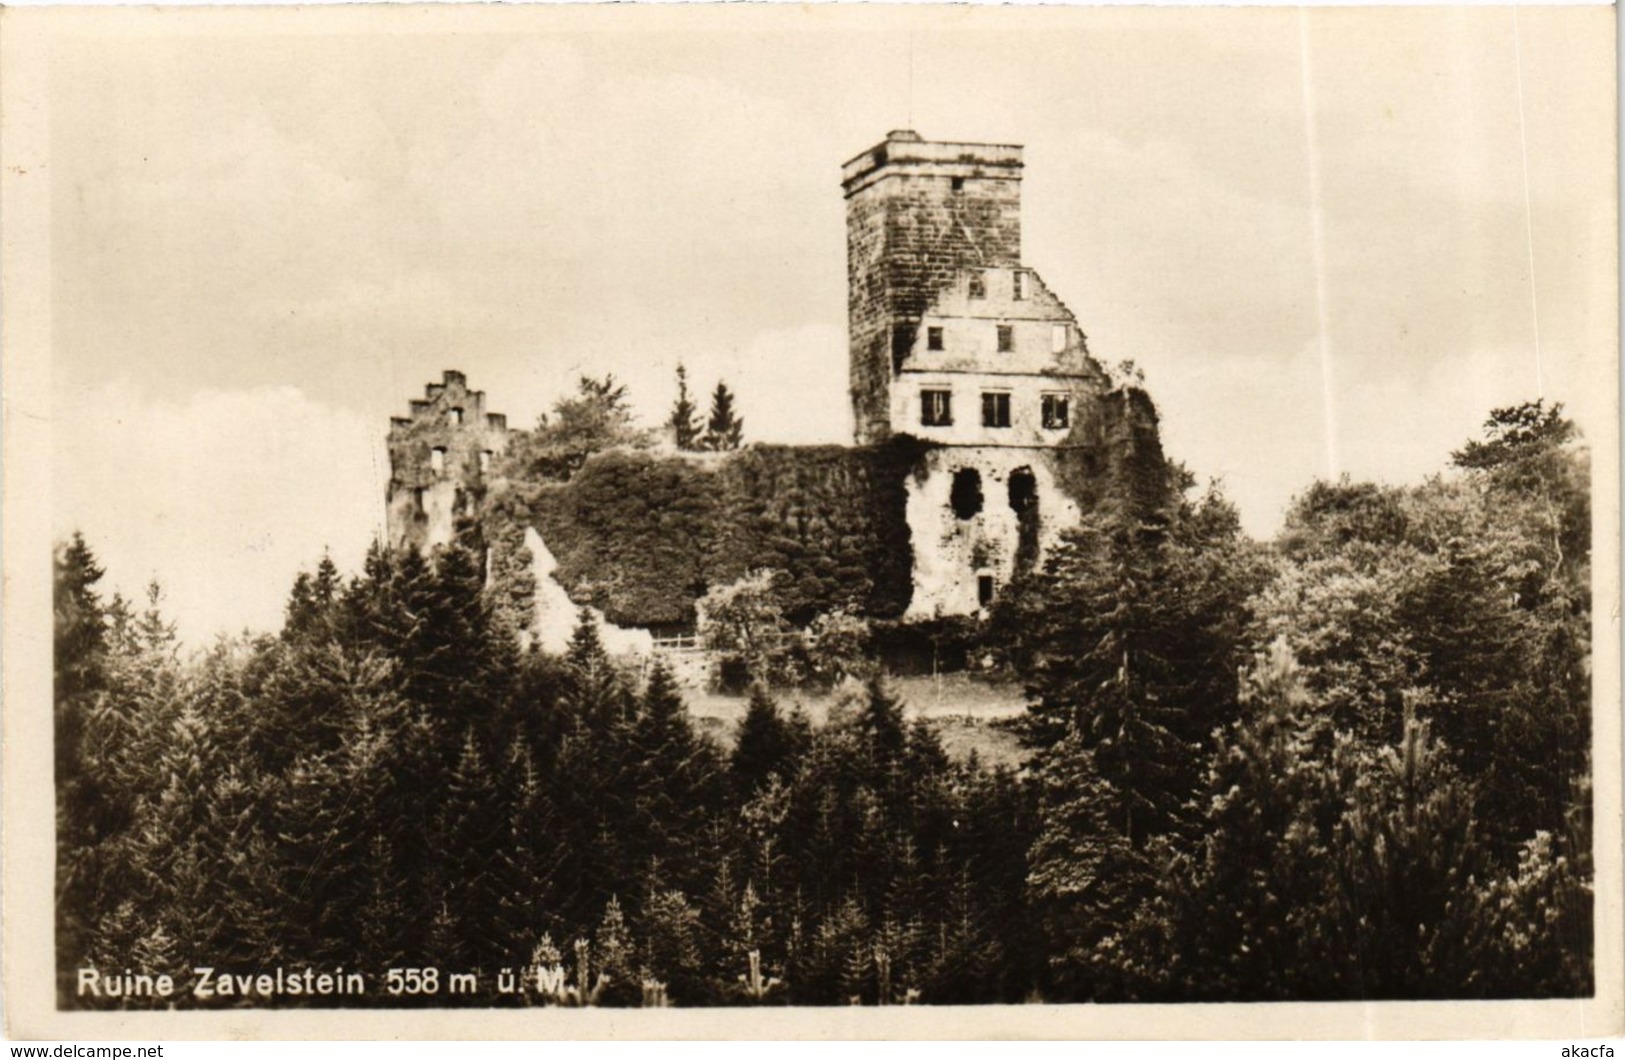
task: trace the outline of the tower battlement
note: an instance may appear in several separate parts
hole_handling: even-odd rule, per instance
[[[926,141],[914,130],[893,130],[882,143],[859,154],[842,165],[842,182],[846,195],[850,197],[882,177],[894,174],[950,178],[1020,180],[1023,166],[1023,146],[1017,145]]]

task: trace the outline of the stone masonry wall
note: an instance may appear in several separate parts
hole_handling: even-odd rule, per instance
[[[388,441],[391,475],[386,497],[387,538],[391,546],[428,550],[451,541],[459,516],[472,515],[489,466],[507,447],[506,417],[485,411],[485,393],[468,389],[464,373],[447,369],[441,382],[427,384],[424,399],[411,401],[409,416],[392,418]]]

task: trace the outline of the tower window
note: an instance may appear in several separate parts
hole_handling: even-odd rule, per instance
[[[422,514],[425,510],[425,488],[416,486],[413,490],[413,495],[415,511]]]
[[[1007,428],[1011,426],[1010,413],[1010,394],[1006,392],[983,392],[982,397],[982,423],[984,427],[995,428]]]
[[[1035,477],[1030,469],[1020,468],[1011,473],[1008,482],[1008,498],[1010,508],[1020,516],[1035,510],[1037,505],[1037,486]]]
[[[1013,300],[1024,300],[1026,287],[1026,275],[1023,271],[1017,270],[1012,275],[1012,296]]]
[[[933,326],[927,328],[927,349],[933,351],[940,351],[944,349],[943,340],[943,328],[939,326]]]
[[[447,421],[450,426],[460,426],[463,422],[463,409],[459,407],[455,407],[447,410]]]
[[[909,355],[916,337],[916,328],[909,324],[895,324],[892,330],[892,367],[894,372],[899,371]]]
[[[962,468],[955,471],[952,479],[949,502],[950,506],[959,520],[968,520],[981,512],[983,505],[983,498],[980,472],[974,468]]]
[[[986,297],[986,284],[984,274],[978,271],[970,273],[968,289],[968,297],[972,299],[982,299]]]
[[[1042,396],[1042,426],[1046,429],[1064,429],[1069,427],[1069,396],[1065,394],[1047,393]]]
[[[951,186],[953,191],[958,192],[963,190],[964,186],[964,177],[953,177],[951,180]]]
[[[442,447],[436,447],[431,450],[430,459],[431,470],[438,473],[444,470],[445,465],[446,449]]]
[[[997,352],[1011,352],[1013,348],[1013,325],[997,325]]]
[[[921,426],[947,426],[952,424],[951,392],[947,390],[921,390]]]
[[[992,574],[979,574],[977,578],[977,586],[978,606],[985,609],[992,604],[994,598],[996,585]]]
[[[1062,324],[1052,325],[1052,352],[1058,354],[1065,350],[1068,339],[1068,330],[1066,325]]]
[[[479,469],[482,473],[489,472],[493,455],[492,451],[488,450],[482,450],[479,455]]]

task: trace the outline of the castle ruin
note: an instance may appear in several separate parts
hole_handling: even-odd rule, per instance
[[[792,578],[807,573],[807,609],[844,607],[884,618],[910,619],[983,613],[1010,581],[1040,562],[1062,533],[1108,498],[1127,499],[1163,469],[1154,408],[1142,391],[1114,387],[1091,355],[1075,316],[1021,257],[1021,146],[934,142],[902,129],[844,164],[841,175],[847,210],[850,393],[854,418],[852,447],[750,446],[718,463],[669,454],[603,455],[590,459],[573,480],[541,491],[524,536],[548,549],[546,569],[578,604],[590,603],[622,626],[681,628],[692,623],[692,604],[707,588],[742,576],[755,556],[774,555]],[[388,529],[390,544],[428,549],[451,541],[460,517],[473,518],[507,444],[507,428],[458,372],[450,372],[391,427]],[[658,519],[629,500],[626,511],[578,528],[579,491],[627,495],[656,479],[681,492],[688,479],[710,508],[663,568],[644,568],[647,551],[634,543]],[[869,496],[871,512],[823,530],[827,540],[860,541],[835,578],[796,570],[826,565],[815,547],[820,524],[848,518],[830,511],[831,484]],[[824,498],[796,504],[798,484],[816,480]],[[841,580],[866,582],[862,592],[843,592]],[[620,551],[604,535],[627,535]]]
[[[850,378],[857,444],[876,444],[904,432],[934,445],[909,489],[908,520],[914,539],[915,577],[909,615],[968,614],[986,606],[1022,565],[1035,563],[1060,531],[1079,520],[1078,502],[1059,486],[1056,462],[1067,459],[1074,413],[1098,402],[1107,389],[1105,376],[1089,356],[1075,317],[1021,259],[1021,146],[927,142],[913,131],[894,131],[881,143],[846,163],[842,175],[847,204]]]

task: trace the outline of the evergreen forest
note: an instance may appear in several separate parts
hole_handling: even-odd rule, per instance
[[[69,1008],[265,1005],[700,1006],[1576,997],[1592,994],[1591,527],[1587,452],[1561,407],[1534,403],[1494,411],[1483,431],[1419,486],[1319,481],[1297,497],[1274,541],[1249,540],[1223,494],[1171,466],[1166,497],[1151,509],[1103,504],[961,637],[1030,703],[1013,725],[1027,753],[1019,769],[949,754],[929,720],[913,720],[879,664],[852,665],[826,721],[806,717],[792,687],[757,680],[737,729],[722,740],[697,728],[671,671],[609,656],[587,617],[562,655],[522,647],[509,585],[487,573],[477,529],[431,556],[375,546],[353,575],[324,559],[291,585],[282,629],[182,650],[155,588],[144,601],[104,593],[95,546],[75,535],[55,551],[56,938],[59,1005]],[[194,993],[196,970],[362,973],[362,995]],[[85,970],[173,977],[174,997],[84,990]]]

